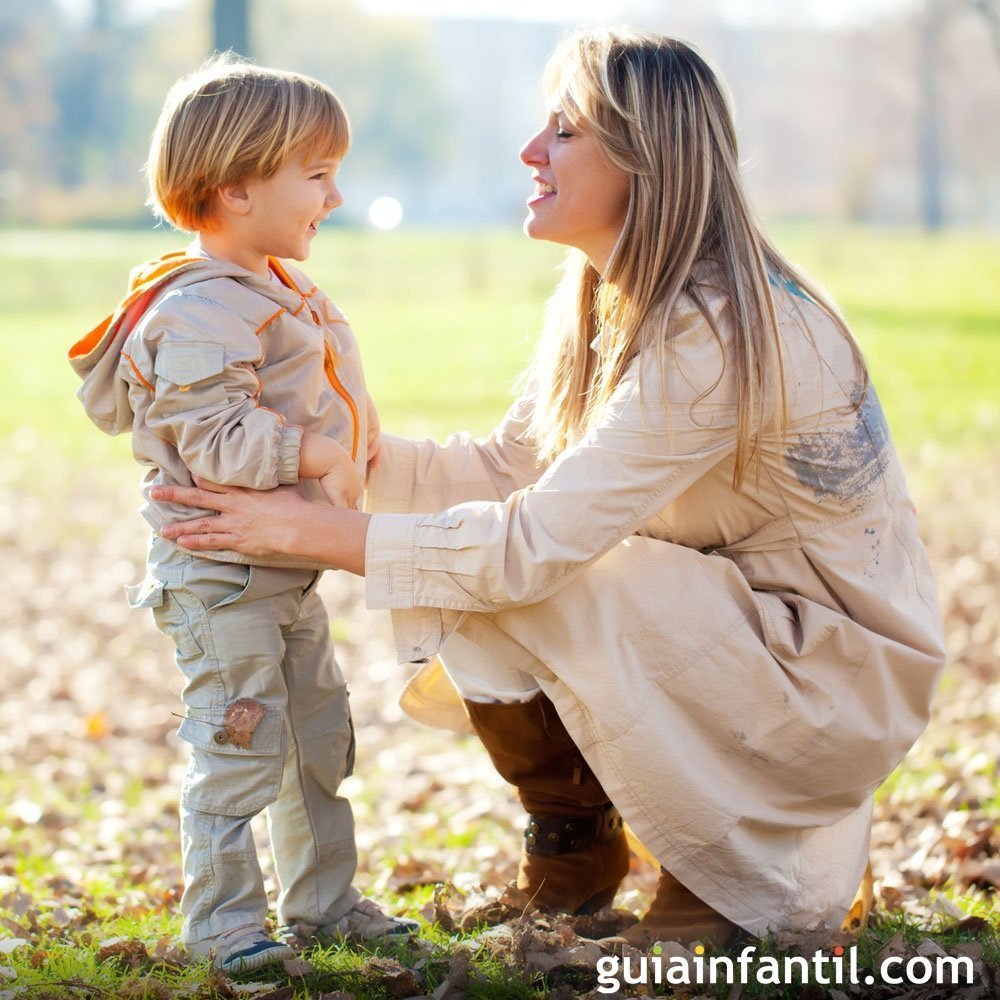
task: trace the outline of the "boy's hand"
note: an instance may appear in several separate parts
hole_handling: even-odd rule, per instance
[[[366,394],[367,398],[367,454],[366,481],[372,470],[379,464],[382,453],[382,440],[380,430],[380,420],[370,394]]]
[[[304,479],[317,479],[326,497],[333,506],[349,509],[357,509],[363,489],[363,483],[354,462],[347,451],[338,442],[324,436],[307,432],[303,434],[299,457],[299,476]]]
[[[332,506],[346,509],[357,510],[359,506],[359,500],[363,490],[363,484],[354,464],[345,453],[346,463],[319,478],[319,483],[327,499]]]

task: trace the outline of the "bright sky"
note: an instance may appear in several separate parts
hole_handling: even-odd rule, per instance
[[[357,0],[361,9],[372,14],[388,14],[420,17],[447,16],[571,22],[611,22],[642,14],[663,16],[665,0]],[[720,15],[732,23],[810,23],[825,27],[837,27],[858,22],[913,5],[916,0],[715,0]],[[128,7],[137,15],[154,8],[180,5],[186,0],[128,0]],[[60,4],[78,16],[89,11],[93,0],[59,0]]]
[[[359,0],[360,7],[369,13],[420,16],[480,17],[573,22],[588,21],[611,21],[642,13],[650,15],[665,13],[663,0],[533,0]],[[718,11],[726,20],[737,23],[786,22],[811,23],[832,27],[853,23],[911,5],[914,0],[718,0]]]

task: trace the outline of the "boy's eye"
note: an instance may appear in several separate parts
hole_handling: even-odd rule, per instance
[[[311,179],[316,180],[323,180],[326,176],[326,172],[321,172],[316,174],[312,175]]]

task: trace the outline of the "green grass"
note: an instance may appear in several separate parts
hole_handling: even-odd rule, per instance
[[[459,428],[485,434],[502,414],[537,333],[545,299],[557,279],[559,248],[531,243],[515,231],[491,234],[408,232],[382,234],[330,230],[321,235],[307,269],[347,313],[361,342],[368,377],[387,430],[439,437]],[[916,234],[795,228],[776,233],[780,245],[835,295],[865,349],[895,437],[904,454],[939,448],[981,460],[995,455],[1000,409],[1000,241],[976,235],[949,235],[931,239]],[[30,943],[0,959],[18,972],[10,988],[30,985],[29,996],[163,997],[165,988],[201,997],[232,995],[213,979],[204,963],[186,968],[96,960],[102,942],[114,937],[142,940],[150,947],[180,929],[171,879],[143,865],[141,835],[169,839],[176,819],[143,803],[142,787],[119,789],[131,824],[109,840],[102,835],[99,796],[86,786],[27,792],[24,775],[0,775],[0,822],[9,829],[10,858],[0,861],[8,895],[12,881],[30,900]],[[108,440],[89,424],[75,398],[77,381],[65,359],[67,349],[118,302],[133,264],[183,243],[166,232],[0,232],[0,333],[6,350],[0,396],[0,478],[46,488],[46,474],[134,475],[126,439]],[[375,998],[389,995],[365,965],[370,952],[341,948],[310,952],[316,972],[302,981],[274,971],[253,979],[294,986],[299,998],[340,989]],[[541,977],[526,980],[486,953],[477,954],[468,996],[539,998],[554,983]],[[945,947],[972,933],[922,925],[900,914],[880,920],[862,934],[858,943],[866,963],[898,932],[914,945],[928,936]],[[77,816],[79,837],[95,837],[92,865],[70,871],[53,844],[45,817]],[[428,993],[444,976],[457,944],[469,937],[426,928],[433,951],[384,952],[412,965],[422,960]],[[939,890],[973,915],[989,915],[986,892],[959,895],[947,884]],[[21,796],[41,802],[44,812],[38,823],[16,817],[10,808]],[[7,937],[26,916],[9,894],[0,907]],[[929,779],[924,771],[902,768],[883,794]],[[995,931],[978,937],[989,966],[1000,967],[1000,950]],[[414,913],[426,899],[426,888],[403,898],[407,912]],[[81,843],[72,853],[75,865],[89,851]],[[765,954],[782,954],[776,943],[765,942]],[[88,989],[65,985],[79,979]]]
[[[386,429],[414,436],[442,436],[459,429],[485,434],[505,411],[517,378],[531,354],[546,298],[558,277],[559,248],[530,242],[516,231],[487,233],[412,232],[376,233],[330,229],[317,240],[308,270],[347,313],[361,342],[368,378]],[[781,247],[834,293],[864,346],[896,440],[904,454],[928,445],[970,452],[992,447],[1000,422],[997,375],[1000,357],[1000,240],[957,234],[930,239],[917,234],[847,230],[790,229],[776,234]],[[66,349],[113,307],[123,293],[129,269],[141,260],[183,244],[182,236],[166,232],[1,232],[0,237],[0,332],[6,351],[0,407],[0,440],[8,439],[7,455],[27,467],[46,457],[72,456],[92,462],[124,462],[128,456],[128,441],[109,441],[91,427],[74,397],[77,381],[66,361]]]
[[[570,987],[570,997],[593,989],[597,982],[597,969],[582,967],[546,975],[526,973],[515,964],[513,954],[498,954],[475,939],[477,933],[449,935],[430,925],[423,927],[424,943],[367,948],[341,945],[313,948],[304,954],[311,968],[294,975],[278,967],[239,976],[223,977],[211,971],[206,959],[189,965],[176,963],[164,938],[177,936],[180,918],[168,908],[138,907],[130,915],[117,915],[91,884],[90,904],[60,915],[55,911],[44,914],[33,934],[34,944],[23,946],[1,960],[15,969],[17,987],[30,997],[87,997],[162,998],[166,997],[233,998],[236,984],[270,984],[273,989],[284,987],[303,1000],[334,991],[352,992],[360,1000],[416,995],[412,992],[393,993],[385,977],[393,962],[418,972],[420,990],[429,995],[447,976],[458,949],[467,949],[471,958],[467,997],[500,1000],[543,1000],[555,986]],[[928,939],[952,955],[968,944],[980,948],[986,966],[995,970],[1000,966],[1000,947],[996,933],[973,928],[926,928],[900,915],[875,920],[857,939],[857,964],[862,976],[877,969],[880,954],[891,943],[901,942],[911,955]],[[782,961],[789,954],[813,955],[820,949],[829,959],[833,944],[819,941],[793,948],[771,936],[756,942],[756,956]],[[750,997],[793,998],[801,996],[801,987],[792,983],[782,986],[751,982],[741,993]],[[700,987],[699,996],[723,998],[733,994],[728,984]],[[141,943],[144,947],[116,958],[114,942]],[[735,960],[741,949],[737,946],[720,953]],[[897,990],[878,997],[912,995]],[[673,995],[661,986],[656,995]]]

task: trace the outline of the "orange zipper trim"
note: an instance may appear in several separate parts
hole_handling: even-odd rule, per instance
[[[360,423],[358,408],[354,400],[340,380],[336,370],[336,355],[329,343],[325,343],[325,355],[324,368],[329,382],[334,389],[347,405],[351,413],[353,422],[353,434],[351,454],[352,461],[356,461],[359,441]]]
[[[351,456],[353,461],[357,460],[360,431],[360,418],[357,404],[339,378],[336,369],[337,357],[331,345],[324,339],[325,352],[324,361],[324,369],[330,385],[346,404],[351,414],[353,427]],[[269,266],[282,283],[299,294],[302,299],[302,305],[292,315],[297,316],[301,309],[308,304],[307,299],[317,291],[317,286],[313,286],[308,293],[303,293],[296,285],[288,273],[276,258],[269,256]],[[312,318],[317,325],[322,325],[318,315],[315,310],[310,307]]]

